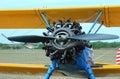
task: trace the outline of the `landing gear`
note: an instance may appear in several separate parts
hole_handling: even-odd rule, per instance
[[[87,55],[88,57],[87,53],[88,55],[87,47],[85,47],[85,49],[81,51],[81,55],[77,55],[76,57],[77,65],[88,73],[89,77],[88,79],[95,79],[95,77],[92,71],[90,64],[88,63],[88,59]]]
[[[44,78],[45,79],[50,79],[50,75],[51,76],[53,72],[56,68],[57,61],[56,60],[52,60],[52,63],[49,68]]]

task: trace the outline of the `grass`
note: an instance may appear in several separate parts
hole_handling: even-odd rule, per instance
[[[32,63],[30,64],[36,63],[45,64],[49,64],[50,61],[47,61],[50,59],[47,57],[45,57],[45,53],[44,50],[32,50],[27,49],[23,50],[0,50],[0,63]]]
[[[49,58],[45,56],[45,54],[44,50],[36,49],[38,50],[21,49],[23,50],[0,50],[0,63],[21,63],[36,64],[50,64],[50,62]],[[116,48],[109,48],[105,49],[100,49],[94,50],[95,60],[95,61],[100,62],[112,63],[115,64],[115,59],[116,53],[118,49]],[[0,79],[43,79],[43,76],[37,75],[28,75],[16,74],[18,75],[12,74],[0,74]],[[77,79],[79,78],[64,77],[58,77],[52,76],[52,78],[50,79]],[[106,77],[104,78],[96,78],[99,79],[113,79],[112,77]],[[118,77],[114,77],[114,79],[120,79]]]

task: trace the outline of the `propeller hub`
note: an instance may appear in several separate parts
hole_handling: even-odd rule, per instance
[[[72,33],[69,29],[65,28],[59,28],[61,29],[57,29],[53,34],[53,36],[56,38],[52,41],[52,45],[57,49],[62,50],[64,49],[70,44],[71,40],[67,38],[72,35]]]

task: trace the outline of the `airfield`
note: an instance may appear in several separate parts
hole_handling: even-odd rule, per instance
[[[20,63],[35,64],[50,64],[50,62],[49,58],[45,56],[45,54],[44,50],[38,49],[23,49],[15,50],[12,49],[8,50],[0,50],[0,63]],[[105,49],[98,49],[94,50],[94,57],[95,61],[99,62],[103,62],[115,64],[116,53],[117,53],[118,48],[107,48]],[[0,79],[42,79],[45,77],[42,75],[43,76],[39,75],[32,75],[16,74],[5,74],[1,73],[0,75]],[[66,77],[54,76],[52,76],[51,79],[79,79],[81,78]],[[119,77],[104,77],[100,78],[101,77],[95,79],[120,79]],[[84,79],[82,77],[81,79]]]

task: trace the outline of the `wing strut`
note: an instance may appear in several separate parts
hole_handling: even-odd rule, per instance
[[[102,20],[102,22],[95,32],[94,34],[96,34],[103,24],[104,22]]]
[[[88,33],[89,35],[90,33],[96,24],[100,19],[101,15],[102,17],[103,11],[100,11],[98,15],[93,24]]]
[[[41,13],[41,16],[45,23],[46,23],[47,27],[51,28],[49,27],[51,27],[49,23],[46,18],[44,13]]]

